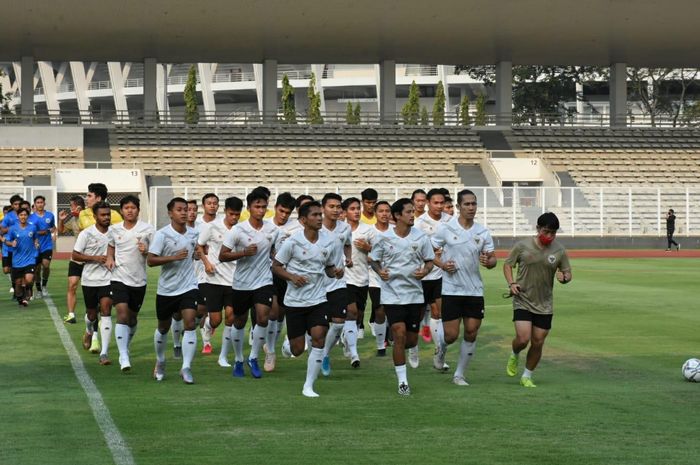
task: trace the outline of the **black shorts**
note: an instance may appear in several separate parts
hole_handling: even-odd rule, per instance
[[[51,261],[52,259],[53,250],[46,250],[46,251],[39,253],[38,257],[37,258],[37,265],[39,264],[44,260],[46,260]]]
[[[129,309],[134,312],[139,312],[145,297],[146,291],[146,286],[138,287],[131,287],[121,282],[113,281],[111,282],[112,292],[112,299],[114,305],[126,303]]]
[[[368,291],[371,301],[371,307],[372,311],[376,311],[377,308],[381,307],[381,288],[375,287],[369,287]]]
[[[287,335],[290,340],[294,339],[303,335],[312,328],[316,326],[320,326],[329,327],[327,316],[327,303],[325,302],[311,307],[286,307],[286,313]]]
[[[35,265],[25,266],[26,267],[17,268],[11,267],[11,278],[13,282],[19,279],[24,278],[26,274],[35,274]]]
[[[419,331],[422,309],[423,311],[424,304],[413,304],[399,305],[385,304],[384,308],[390,328],[393,324],[400,323],[405,323],[407,333],[408,332],[418,333]]]
[[[519,309],[515,309],[514,312],[513,321],[528,321],[532,322],[532,325],[545,330],[550,330],[552,325],[552,314],[538,314],[531,312],[527,310]]]
[[[112,298],[111,286],[87,286],[83,285],[82,288],[85,305],[86,309],[99,309],[99,302],[104,298]]]
[[[426,281],[425,279],[421,281],[424,296],[424,300],[426,304],[433,304],[436,300],[441,298],[442,290],[442,278],[438,278],[440,279]]]
[[[84,264],[82,264],[75,262],[71,260],[69,263],[68,270],[68,276],[71,277],[81,277],[84,266]]]
[[[277,297],[277,301],[279,306],[284,306],[283,304],[284,296],[286,292],[287,286],[287,281],[281,278],[276,275],[273,275],[273,285],[275,289],[275,294]]]
[[[192,289],[182,294],[171,296],[156,295],[156,313],[158,321],[163,321],[170,320],[176,312],[187,309],[196,310],[199,301],[198,300],[199,294],[198,290]]]
[[[484,300],[483,296],[462,296],[442,295],[442,305],[441,316],[443,321],[449,321],[466,318],[483,319],[484,315]]]
[[[327,300],[327,313],[328,318],[345,319],[346,317],[348,303],[351,303],[350,295],[347,288],[339,288],[326,294]]]
[[[9,256],[3,256],[2,259],[2,267],[5,268],[11,268],[12,266],[12,254],[11,252],[7,255]]]
[[[224,307],[233,307],[233,288],[229,285],[221,285],[206,283],[204,283],[199,285],[202,296],[208,312],[221,312]]]
[[[257,304],[263,305],[271,307],[273,295],[275,294],[275,289],[273,285],[267,285],[254,290],[239,290],[233,289],[232,297],[232,301],[235,315],[243,315]]]
[[[348,293],[350,297],[350,302],[354,302],[356,304],[358,311],[364,311],[367,303],[369,286],[364,286],[360,287],[349,284],[347,286]]]

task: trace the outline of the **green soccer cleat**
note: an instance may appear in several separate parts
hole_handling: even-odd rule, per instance
[[[519,360],[517,355],[513,354],[511,354],[508,359],[507,363],[506,370],[507,375],[512,377],[516,375],[517,373]]]
[[[534,383],[531,378],[527,377],[522,377],[520,380],[521,387],[522,386],[528,388],[535,388],[537,387]]]
[[[99,336],[97,333],[93,333],[90,347],[89,348],[89,352],[95,354],[99,353],[101,349],[100,341],[99,340]]]

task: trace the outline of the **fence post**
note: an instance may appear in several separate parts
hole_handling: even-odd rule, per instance
[[[689,189],[690,188],[686,187],[686,216],[685,214],[686,220],[686,237],[690,235],[690,204]]]
[[[600,223],[600,236],[603,237],[604,235],[604,190],[601,186],[600,191],[600,219],[599,217]]]
[[[632,235],[632,190],[630,186],[628,189],[628,232],[630,238]]]
[[[512,228],[513,232],[513,237],[517,237],[516,212],[516,201],[517,189],[515,186],[511,187],[512,191],[512,220],[513,224]]]
[[[661,234],[661,193],[660,188],[657,187],[657,234],[660,238]]]
[[[571,214],[571,236],[574,237],[575,235],[575,214],[574,195],[574,191],[573,187],[570,187],[570,192]]]

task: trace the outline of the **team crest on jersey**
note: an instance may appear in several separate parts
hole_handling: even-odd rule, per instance
[[[556,261],[556,256],[554,255],[549,255],[547,258],[547,259],[550,264],[554,264]]]
[[[33,232],[29,232],[28,235],[28,237],[31,237],[29,238],[33,237]]]
[[[48,218],[46,218],[45,221],[45,223],[50,224],[51,220]]]
[[[474,240],[477,245],[480,245],[481,241],[481,238],[477,236],[473,238],[475,239]]]
[[[328,255],[328,251],[324,249],[323,251],[322,249],[322,254],[325,259]]]
[[[414,252],[418,252],[419,247],[418,244],[412,244],[412,246],[411,247]]]

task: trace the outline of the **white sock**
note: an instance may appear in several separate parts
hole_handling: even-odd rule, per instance
[[[331,349],[336,343],[343,329],[344,324],[331,322],[329,328],[325,341],[323,352],[324,357],[328,356]]]
[[[376,340],[376,345],[378,350],[385,348],[386,330],[387,326],[386,320],[384,323],[373,323],[374,327],[375,334]]]
[[[183,358],[182,368],[191,368],[191,363],[194,357],[197,347],[197,335],[196,330],[185,330],[182,340],[183,344],[182,350]]]
[[[426,307],[424,311],[424,316],[422,321],[421,326],[429,326],[429,324],[431,317],[431,305],[426,305]]]
[[[305,346],[304,350],[309,352],[312,346],[312,339],[309,333],[307,331],[305,334]]]
[[[465,340],[463,338],[460,347],[460,354],[456,370],[453,377],[464,377],[464,373],[475,351],[476,341],[472,342],[468,342]]]
[[[173,318],[172,322],[171,327],[173,335],[173,347],[181,347],[181,338],[184,326],[183,320],[174,320]]]
[[[231,335],[231,326],[226,326],[225,324],[222,334],[222,338],[221,349],[219,359],[223,360],[227,360],[229,350],[232,346]]]
[[[94,321],[89,320],[87,313],[86,313],[84,317],[84,319],[86,326],[86,332],[89,334],[93,334],[93,331]]]
[[[111,316],[101,316],[101,322],[100,326],[101,346],[102,344],[100,355],[107,355],[112,333],[112,320]]]
[[[528,370],[530,369],[525,368],[522,377],[525,378],[531,378],[533,370]]]
[[[68,315],[69,318],[75,318],[75,313],[73,312],[69,312]]]
[[[444,330],[441,319],[430,318],[430,325],[432,336],[433,341],[436,347],[440,347],[445,348],[444,337]]]
[[[345,340],[348,346],[349,352],[350,350],[351,357],[357,357],[358,355],[357,349],[358,331],[357,322],[355,321],[346,320],[343,327],[345,334]]]
[[[267,353],[275,353],[275,349],[278,333],[279,335],[278,327],[279,323],[275,320],[270,320],[268,323],[266,338],[265,344],[267,349]]]
[[[243,328],[239,329],[232,325],[231,329],[231,333],[232,345],[234,349],[235,361],[238,362],[244,362],[243,348],[245,336],[245,329]]]
[[[212,329],[209,316],[207,315],[204,321],[204,324],[201,330],[203,344],[210,344],[211,342]]]
[[[130,344],[137,331],[138,322],[132,326],[127,327],[129,328],[128,340],[127,343]]]
[[[407,373],[406,366],[404,363],[403,365],[395,366],[395,370],[398,380],[398,384],[401,385],[402,383],[407,384],[408,384],[407,379]]]
[[[314,383],[318,376],[321,366],[323,358],[324,349],[312,347],[308,357],[307,366],[307,371],[306,380],[304,385],[304,389],[309,389],[313,390]]]
[[[260,351],[266,339],[267,333],[267,328],[260,325],[256,325],[253,330],[253,344],[251,348],[250,355],[250,359],[257,359]]]
[[[157,328],[154,333],[154,346],[156,354],[157,360],[160,362],[165,362],[165,352],[167,341],[167,333],[161,334]]]
[[[130,340],[129,333],[129,326],[124,324],[117,323],[115,327],[115,333],[116,343],[119,353],[120,359],[128,359],[129,353],[128,349],[128,345]]]

